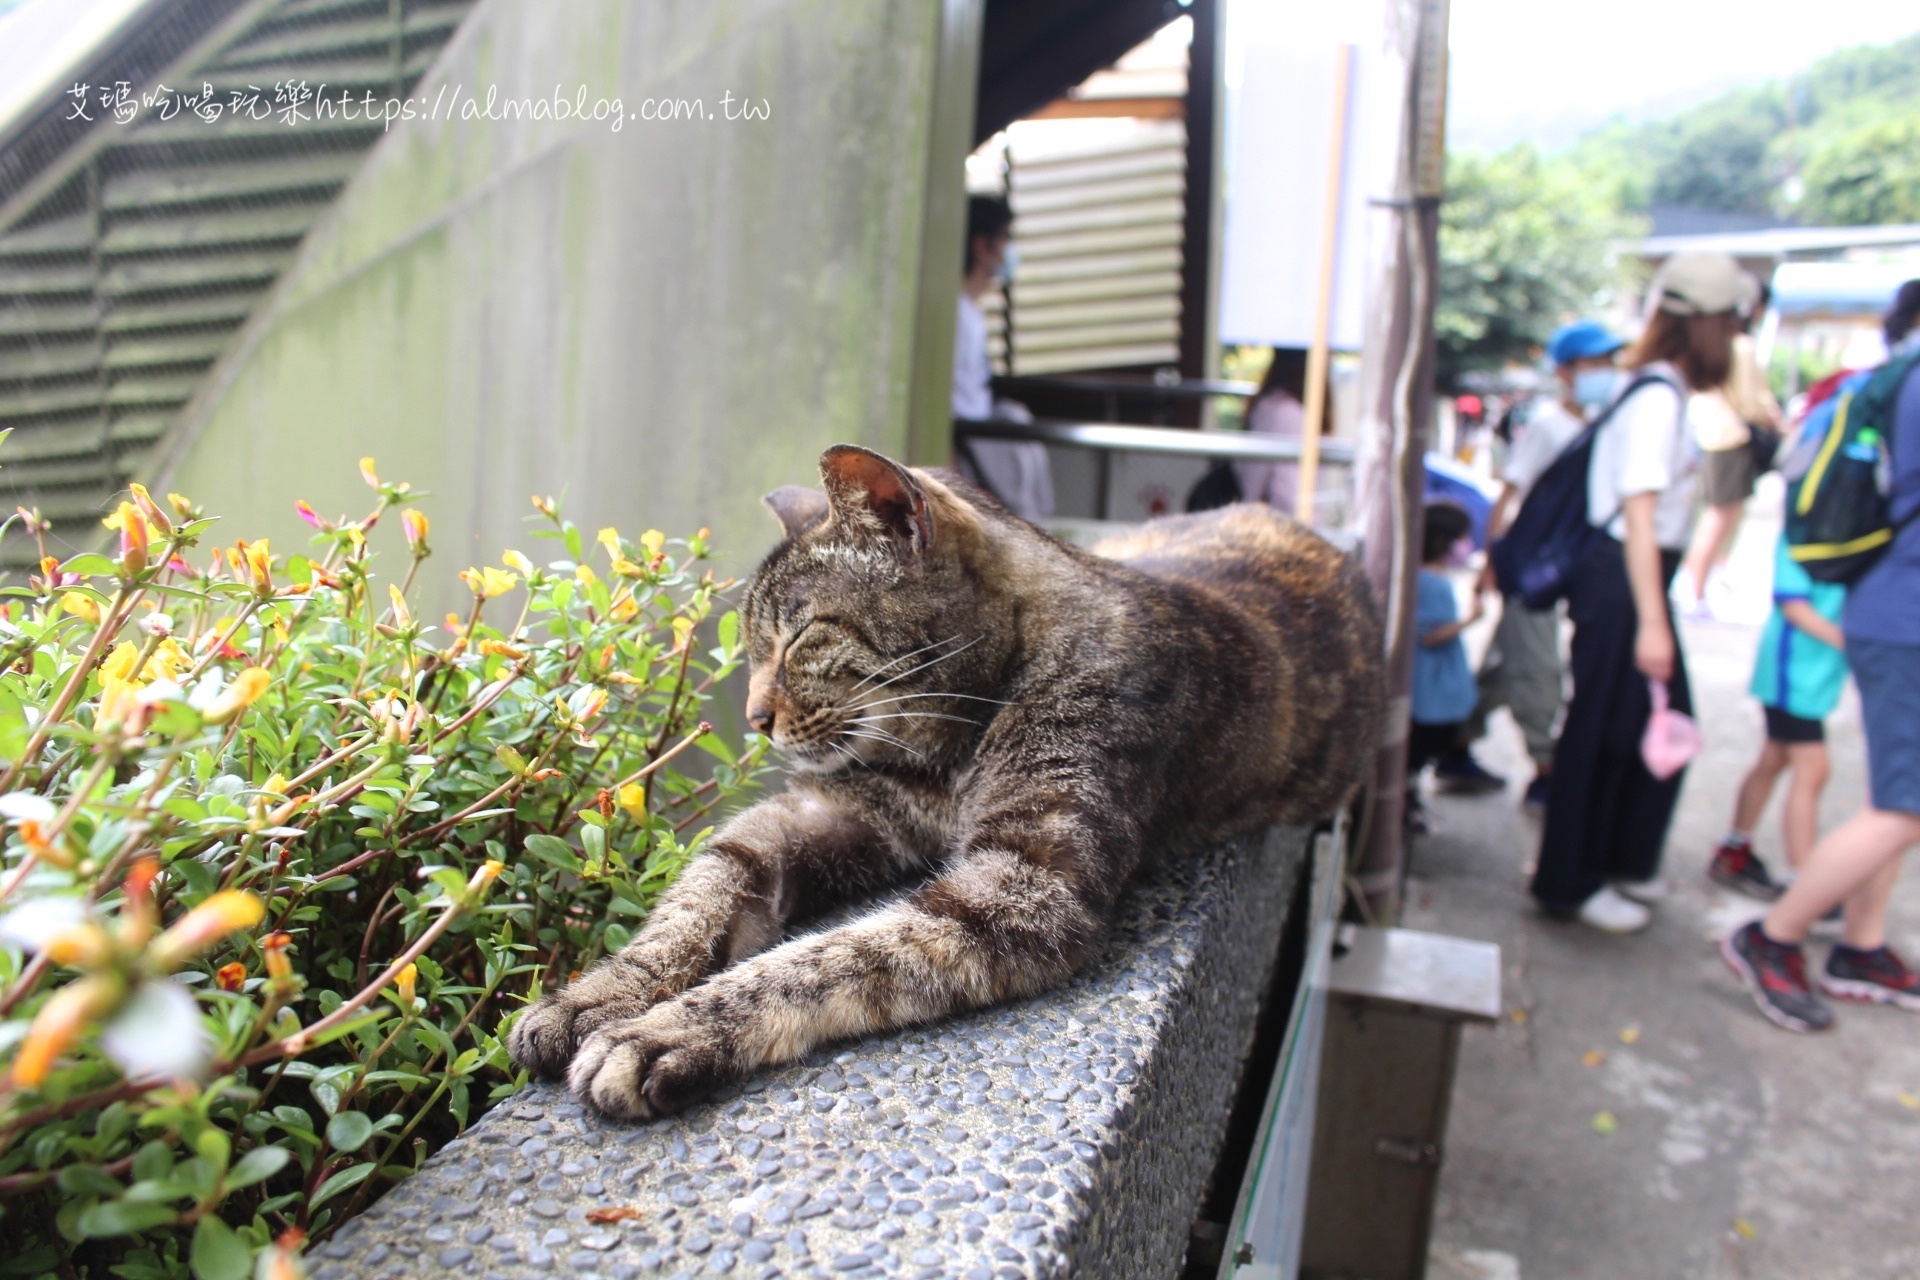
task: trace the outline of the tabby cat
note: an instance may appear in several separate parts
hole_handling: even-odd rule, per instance
[[[512,1056],[538,1075],[559,1076],[603,1114],[638,1118],[680,1110],[719,1084],[831,1041],[943,1017],[1056,987],[1100,952],[1126,881],[1148,861],[1187,856],[1239,831],[1326,816],[1356,791],[1376,749],[1383,708],[1380,629],[1368,585],[1355,563],[1307,528],[1260,505],[1157,520],[1088,552],[1065,544],[1013,515],[951,472],[908,469],[866,449],[841,445],[822,456],[823,492],[790,486],[767,496],[787,535],[750,578],[742,605],[750,664],[748,718],[790,761],[788,788],[728,821],[667,892],[630,946],[524,1012],[509,1036]],[[923,876],[921,882],[850,923],[782,941],[791,921]]]

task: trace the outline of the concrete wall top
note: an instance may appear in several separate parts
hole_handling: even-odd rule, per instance
[[[1178,1273],[1201,1196],[1223,1140],[1227,1116],[1307,845],[1304,830],[1278,830],[1153,873],[1129,893],[1106,956],[1064,989],[1027,1002],[821,1051],[796,1065],[763,1073],[686,1114],[638,1126],[600,1120],[554,1085],[536,1086],[502,1103],[318,1251],[314,1280],[471,1277],[815,1276],[1164,1278]]]

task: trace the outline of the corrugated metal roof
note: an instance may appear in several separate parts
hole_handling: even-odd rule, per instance
[[[100,509],[135,474],[256,303],[292,261],[299,242],[381,135],[378,121],[309,118],[289,126],[273,102],[282,83],[384,97],[408,93],[470,10],[471,0],[281,0],[236,10],[241,19],[184,65],[169,65],[166,78],[175,89],[198,96],[209,85],[217,103],[256,89],[270,108],[206,121],[188,110],[141,109],[127,125],[101,117],[83,136],[69,137],[67,156],[46,154],[43,136],[33,157],[0,155],[0,167],[32,163],[27,181],[59,183],[0,224],[0,425],[16,431],[0,458],[0,487],[11,501],[38,507],[54,522],[52,542],[68,550],[96,542]],[[146,38],[159,43],[192,43],[180,33],[161,30]],[[18,562],[30,547],[12,538],[0,554]],[[151,64],[151,51],[119,52],[136,68]],[[154,87],[142,77],[130,86],[136,96]],[[34,142],[16,130],[7,145]],[[91,73],[111,85],[111,67]]]

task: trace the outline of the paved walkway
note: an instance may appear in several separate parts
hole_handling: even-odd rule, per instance
[[[1498,720],[1482,757],[1515,780],[1511,796],[1433,799],[1437,830],[1414,845],[1406,924],[1500,943],[1505,957],[1507,1019],[1466,1034],[1437,1212],[1432,1280],[1721,1280],[1879,1280],[1920,1275],[1920,1015],[1843,1004],[1837,1031],[1820,1037],[1795,1037],[1763,1022],[1712,948],[1712,940],[1761,908],[1710,884],[1703,869],[1730,815],[1732,793],[1762,740],[1760,712],[1746,694],[1757,627],[1691,626],[1683,633],[1707,747],[1690,771],[1665,862],[1672,893],[1646,934],[1620,939],[1543,918],[1528,905],[1524,875],[1538,831],[1516,806],[1528,770],[1512,723]],[[1857,706],[1851,692],[1830,726],[1836,771],[1823,808],[1823,827],[1838,823],[1863,799],[1865,773]],[[1893,942],[1920,960],[1920,868],[1910,868],[1893,907]],[[1737,555],[1748,597],[1775,527],[1760,518],[1745,529]],[[1783,867],[1776,798],[1756,843],[1771,866]]]

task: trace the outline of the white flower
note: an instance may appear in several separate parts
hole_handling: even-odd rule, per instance
[[[137,701],[140,705],[150,706],[162,703],[182,700],[185,696],[184,691],[176,682],[165,679],[157,679],[139,691]]]
[[[15,821],[35,821],[43,823],[52,821],[58,814],[56,806],[46,797],[28,792],[15,792],[0,796],[0,815]]]
[[[0,941],[11,943],[31,952],[41,951],[49,940],[84,923],[87,915],[85,906],[78,897],[47,897],[26,902],[0,918]]]
[[[160,638],[172,636],[174,628],[173,619],[167,613],[156,612],[146,615],[138,624],[148,635]]]
[[[186,988],[170,980],[152,979],[141,983],[117,1015],[102,1029],[101,1045],[130,1079],[197,1077],[210,1058],[210,1046],[195,999]]]

